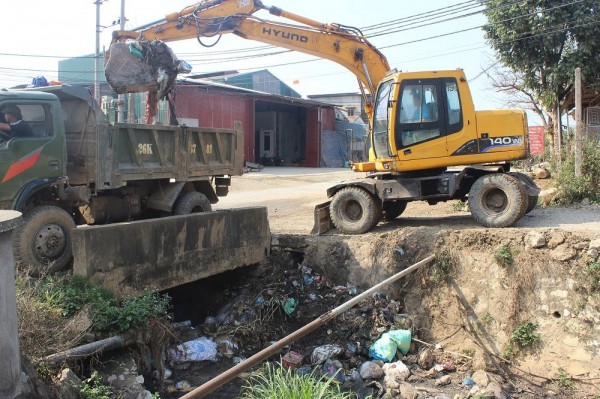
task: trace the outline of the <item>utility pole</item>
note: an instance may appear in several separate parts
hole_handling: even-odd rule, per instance
[[[119,94],[117,103],[118,105],[118,122],[125,122],[125,117],[124,119],[125,111],[125,94]],[[125,15],[125,0],[121,0],[120,23],[120,30],[125,30],[125,24],[126,20]]]
[[[574,158],[575,164],[575,177],[581,177],[582,173],[583,147],[582,143],[583,139],[583,133],[584,129],[583,122],[582,88],[582,82],[581,69],[576,67],[575,72],[575,102],[576,116],[575,139],[575,154]]]
[[[99,77],[100,69],[100,27],[100,5],[102,4],[102,0],[96,0],[94,4],[96,5],[96,41],[95,56],[94,79],[94,96],[97,102],[100,104],[100,75]]]

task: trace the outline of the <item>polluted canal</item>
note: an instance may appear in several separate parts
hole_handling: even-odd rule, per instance
[[[169,290],[173,303],[175,321],[189,321],[170,337],[161,382],[158,370],[146,379],[146,387],[164,398],[179,398],[274,343],[403,269],[432,254],[436,255],[434,262],[379,291],[311,333],[295,341],[268,359],[299,375],[310,374],[333,379],[343,390],[361,398],[480,398],[593,397],[596,392],[593,382],[600,377],[598,370],[591,365],[598,361],[597,326],[589,322],[598,318],[598,297],[586,295],[585,266],[597,253],[597,240],[552,231],[538,232],[511,230],[509,234],[478,230],[476,236],[468,231],[442,232],[425,228],[410,228],[403,231],[352,237],[315,237],[284,235],[274,237],[271,255],[266,262]],[[259,365],[243,373],[204,398],[238,398],[251,377],[263,369]],[[498,248],[512,248],[514,258],[510,266],[499,261]],[[570,259],[555,255],[558,246],[569,246]]]

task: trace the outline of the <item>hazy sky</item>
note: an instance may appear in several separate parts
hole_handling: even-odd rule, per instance
[[[49,79],[57,79],[57,67],[59,59],[95,53],[96,7],[94,0],[63,0],[51,2],[46,0],[4,0],[10,7],[3,7],[0,29],[2,40],[0,55],[0,88],[30,82],[32,77],[42,74]],[[408,42],[479,26],[487,22],[474,1],[463,1],[453,14],[440,19],[451,19],[442,23],[431,24],[431,13],[404,22],[402,26],[394,25],[389,29],[402,31],[375,37],[370,40],[386,55],[391,66],[405,71],[432,70],[463,68],[470,80],[476,109],[502,108],[502,99],[491,90],[487,77],[480,72],[494,61],[493,52],[485,43],[481,29],[473,29],[465,32],[412,43]],[[233,55],[223,53],[228,50],[236,50],[264,45],[226,34],[214,48],[206,49],[193,40],[169,44],[180,58],[192,64],[196,73],[235,69],[246,71],[256,68],[266,68],[303,95],[358,91],[356,79],[351,73],[327,60],[281,66],[272,65],[290,63],[316,58],[299,53],[291,53],[233,61],[224,59]],[[420,1],[390,0],[359,1],[355,0],[264,0],[265,5],[272,5],[323,22],[336,22],[361,28],[455,6],[459,2],[439,0]],[[189,1],[172,0],[168,1],[125,0],[126,28],[133,28],[160,18],[194,3]],[[105,0],[101,6],[101,25],[108,26],[119,17],[121,0]],[[102,28],[101,46],[109,46],[111,31],[117,27]],[[268,19],[273,19],[265,10],[255,15]],[[458,16],[472,12],[476,15],[462,18]],[[271,49],[258,52],[262,53],[275,51]]]

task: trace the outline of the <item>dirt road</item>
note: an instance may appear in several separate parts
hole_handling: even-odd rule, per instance
[[[268,167],[259,172],[251,172],[239,177],[234,177],[229,195],[221,199],[213,208],[218,209],[248,206],[267,206],[269,214],[269,222],[273,233],[288,233],[309,234],[313,224],[313,212],[315,205],[327,201],[326,189],[337,182],[363,177],[363,173],[355,173],[345,168],[306,168]],[[596,205],[582,207],[538,207],[518,222],[514,227],[535,228],[558,228],[590,235],[600,234],[600,207]],[[400,228],[404,226],[438,226],[445,229],[480,227],[467,212],[457,212],[454,208],[455,201],[430,206],[425,202],[411,202],[402,216],[390,223],[381,223],[372,232],[384,231],[391,228]]]

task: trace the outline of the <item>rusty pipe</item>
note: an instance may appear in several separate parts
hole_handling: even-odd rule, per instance
[[[181,397],[180,399],[187,399],[202,398],[233,379],[240,374],[250,368],[267,358],[277,353],[286,346],[320,327],[337,316],[343,313],[351,308],[379,289],[409,274],[424,265],[432,261],[436,255],[430,255],[430,256],[418,262],[378,284],[334,309],[323,314],[308,324],[262,350],[249,358],[210,380]]]

